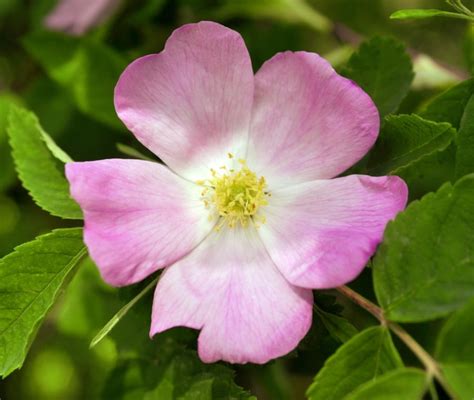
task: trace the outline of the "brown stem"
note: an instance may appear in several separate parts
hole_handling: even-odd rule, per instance
[[[370,301],[353,290],[346,286],[340,286],[335,289],[352,301],[360,306],[370,313],[376,318],[383,324],[385,325],[386,323],[383,313],[382,309],[375,304]]]
[[[346,297],[363,308],[379,320],[382,325],[386,326],[412,351],[423,365],[428,373],[429,377],[435,377],[449,395],[453,398],[456,398],[453,395],[449,386],[442,375],[437,361],[411,336],[399,325],[386,319],[381,308],[347,286],[342,286],[335,289]]]

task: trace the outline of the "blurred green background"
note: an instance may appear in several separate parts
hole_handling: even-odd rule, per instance
[[[470,26],[461,20],[434,19],[404,22],[388,20],[391,13],[402,8],[448,8],[442,0],[265,0],[124,0],[119,10],[105,23],[89,32],[85,38],[71,38],[64,35],[45,32],[42,21],[55,5],[56,0],[0,0],[0,256],[7,254],[16,246],[52,229],[74,224],[51,216],[37,207],[19,183],[12,162],[6,134],[8,104],[13,100],[35,111],[45,129],[68,154],[78,161],[122,156],[116,145],[120,143],[145,151],[121,125],[112,110],[113,86],[122,68],[130,61],[142,55],[160,51],[171,32],[182,24],[202,20],[216,20],[240,32],[246,41],[256,70],[267,59],[282,50],[303,50],[316,52],[328,58],[336,68],[342,66],[361,40],[377,35],[392,35],[405,42],[414,61],[416,74],[412,90],[402,104],[400,111],[413,113],[429,98],[450,85],[468,77],[472,51]],[[103,390],[108,375],[117,364],[116,342],[108,338],[92,350],[87,349],[91,338],[120,307],[127,295],[103,284],[92,262],[86,262],[41,329],[24,366],[0,384],[1,400],[24,399],[67,400],[105,397]],[[297,363],[292,355],[263,367],[245,366],[237,368],[237,382],[261,398],[278,399],[300,399],[317,370],[338,345],[319,332],[317,325],[306,341],[311,343],[306,353],[303,346]],[[127,340],[146,339],[148,316],[137,325],[124,321],[116,329],[133,333]],[[362,327],[368,323],[366,315],[348,304],[344,311]],[[81,93],[80,82],[90,82],[97,92]],[[430,337],[420,333],[420,339],[429,349]],[[151,301],[143,300],[144,316],[148,314]],[[360,283],[362,290],[371,283],[362,277]],[[92,59],[80,58],[81,50]],[[320,302],[331,301],[322,297]]]

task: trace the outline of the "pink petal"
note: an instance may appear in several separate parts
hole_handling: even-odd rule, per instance
[[[146,161],[113,159],[90,162],[76,162],[66,164],[66,174],[71,186],[71,195],[80,205],[84,213],[85,225],[84,239],[92,259],[96,262],[105,281],[112,285],[121,286],[138,282],[157,270],[171,264],[192,250],[211,230],[213,226],[199,196],[200,188],[175,175],[160,164]]]
[[[186,25],[176,30],[167,41],[164,52],[143,57],[130,64],[120,78],[115,91],[115,107],[120,118],[142,143],[155,153],[172,169],[189,179],[199,179],[208,175],[210,166],[217,168],[226,162],[228,152],[242,155],[247,141],[253,94],[253,74],[249,55],[242,38],[237,32],[213,22],[202,22]]]
[[[45,21],[45,25],[52,30],[62,31],[74,35],[82,35],[91,28],[101,23],[112,14],[117,9],[120,4],[121,0],[59,0],[58,4],[48,15]]]
[[[259,228],[259,233],[272,259],[289,282],[300,287],[320,289],[333,288],[344,284],[354,279],[361,272],[381,241],[386,224],[400,211],[404,209],[407,199],[407,187],[403,180],[395,176],[383,177],[373,177],[358,175],[352,175],[347,177],[309,182],[272,192],[271,202],[263,211],[268,221]]]
[[[377,109],[368,95],[353,82],[337,74],[329,63],[316,54],[304,52],[287,52],[278,54],[264,64],[255,76],[255,96],[248,152],[249,165],[260,175],[264,175],[268,182],[273,187],[319,179],[334,178],[362,158],[376,140],[379,128],[379,117]]]
[[[176,326],[185,326],[201,330],[198,345],[199,357],[205,362],[213,362],[223,360],[234,363],[264,363],[271,359],[284,355],[294,349],[307,332],[311,324],[312,310],[312,291],[298,288],[289,284],[278,271],[269,257],[254,227],[230,229],[226,228],[209,236],[201,245],[185,258],[169,268],[164,273],[156,289],[153,308],[150,336]]]

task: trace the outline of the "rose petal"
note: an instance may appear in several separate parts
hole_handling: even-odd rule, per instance
[[[272,192],[271,203],[262,210],[267,222],[260,227],[259,232],[272,259],[289,282],[298,286],[317,289],[332,288],[345,284],[357,277],[375,251],[377,245],[381,242],[386,224],[400,211],[404,209],[407,199],[407,187],[403,180],[395,176],[385,177],[373,177],[358,175],[353,175],[345,177],[310,182]]]
[[[211,167],[217,168],[226,163],[228,151],[237,155],[243,152],[247,141],[253,94],[253,74],[249,55],[241,36],[232,30],[211,21],[186,25],[176,30],[168,40],[164,52],[143,57],[130,64],[120,78],[115,91],[115,107],[120,118],[142,143],[155,153],[172,169],[189,179],[197,179],[207,176]]]
[[[287,52],[278,54],[264,64],[255,76],[255,96],[248,152],[248,163],[260,175],[264,175],[272,188],[317,179],[334,178],[363,157],[376,140],[379,128],[379,117],[377,109],[368,95],[353,82],[338,75],[326,61],[316,54],[304,52]]]
[[[269,257],[254,227],[229,229],[225,228],[209,237],[187,257],[166,269],[156,289],[153,307],[151,335],[176,326],[185,326],[201,330],[198,347],[200,358],[205,362],[213,362],[221,359],[233,363],[264,363],[271,359],[284,355],[294,349],[310,328],[312,313],[312,291],[292,287],[278,271]]]
[[[45,20],[45,25],[52,30],[62,31],[74,35],[82,35],[91,28],[99,24],[111,15],[117,9],[120,4],[121,0],[60,0],[56,6],[47,16]]]
[[[96,262],[105,281],[112,285],[119,286],[131,284],[139,281],[159,269],[171,264],[194,248],[211,230],[213,226],[199,196],[200,188],[178,177],[160,164],[146,161],[112,159],[90,162],[76,162],[66,164],[66,174],[71,186],[71,195],[80,205],[84,213],[85,224],[84,239],[92,259]]]

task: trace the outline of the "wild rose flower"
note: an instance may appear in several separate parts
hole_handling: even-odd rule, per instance
[[[164,51],[138,59],[125,70],[116,86],[115,105],[118,115],[135,136],[168,166],[148,161],[115,159],[67,164],[66,169],[73,196],[83,208],[85,220],[85,241],[106,282],[116,286],[130,285],[141,280],[161,268],[165,269],[155,291],[150,336],[179,325],[200,330],[197,351],[204,362],[223,360],[236,363],[263,363],[293,350],[310,328],[312,314],[312,289],[333,288],[351,281],[360,273],[382,239],[385,226],[407,203],[406,184],[396,176],[376,177],[353,175],[332,179],[359,160],[375,142],[379,127],[379,115],[370,97],[351,81],[338,75],[326,61],[316,54],[305,52],[284,52],[267,61],[254,77],[248,52],[240,34],[216,23],[202,22],[178,28],[167,41]]]
[[[98,25],[104,21],[116,11],[120,4],[121,0],[59,0],[58,4],[48,15],[45,20],[45,25],[52,30],[61,31],[72,35],[79,36],[85,33],[90,29]]]

